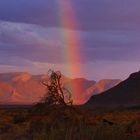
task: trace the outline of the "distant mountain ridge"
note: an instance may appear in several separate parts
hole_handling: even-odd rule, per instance
[[[96,107],[105,107],[105,106],[109,107],[114,106],[114,107],[123,106],[139,106],[140,104],[140,71],[135,73],[134,73],[129,76],[128,79],[127,79],[116,86],[100,94],[101,95],[92,96],[88,102],[87,101],[86,105]]]
[[[0,73],[0,104],[29,104],[34,103],[39,101],[42,96],[46,93],[46,86],[45,88],[42,84],[42,80],[47,77],[44,75],[32,75],[26,72],[17,72],[13,73]],[[73,99],[75,104],[81,104],[85,103],[92,95],[100,94],[99,93],[108,89],[116,85],[121,81],[119,80],[102,80],[98,82],[90,80],[85,79],[83,78],[79,78],[71,79],[64,76],[62,76],[62,81],[63,85],[69,89],[73,95]],[[71,87],[73,87],[74,86],[78,88],[78,92],[75,93]]]

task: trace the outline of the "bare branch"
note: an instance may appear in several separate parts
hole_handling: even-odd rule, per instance
[[[43,98],[42,97],[42,102],[43,102],[48,105],[62,105],[66,106],[68,105],[72,105],[71,92],[70,94],[69,90],[63,87],[62,88],[61,80],[61,76],[62,78],[61,72],[57,71],[56,72],[52,70],[49,70],[48,73],[48,79],[47,79],[43,81],[42,82],[43,85],[47,87],[47,92]]]

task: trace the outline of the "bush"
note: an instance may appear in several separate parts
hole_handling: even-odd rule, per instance
[[[16,125],[17,123],[21,123],[25,122],[25,116],[17,115],[16,114],[13,118],[13,121]]]

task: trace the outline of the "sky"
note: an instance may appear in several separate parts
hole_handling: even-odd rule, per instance
[[[130,73],[139,71],[140,67],[140,7],[139,9],[140,1],[138,0],[67,0],[0,0],[0,72],[27,71],[34,74],[46,73],[48,69],[60,70],[66,75],[72,77],[84,77],[88,79],[98,80],[101,79],[124,79],[128,77]],[[69,50],[64,38],[65,34],[75,36],[71,38],[77,42],[77,51],[72,53],[78,56],[73,65],[67,58],[68,52]],[[71,64],[73,67],[80,66],[81,72],[76,72],[70,73],[68,70]]]

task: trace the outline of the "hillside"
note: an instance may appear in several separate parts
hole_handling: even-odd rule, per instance
[[[42,82],[42,80],[48,78],[44,75],[32,75],[26,72],[18,72],[14,73],[6,73],[0,74],[0,104],[30,104],[36,102],[38,102],[42,96],[46,93],[46,87],[43,86],[41,82]],[[100,94],[99,93],[108,89],[114,86],[120,82],[120,80],[102,80],[98,82],[91,80],[89,80],[82,78],[71,79],[64,76],[62,76],[62,81],[61,79],[62,85],[63,85],[71,91],[73,98],[75,104],[81,104],[85,103],[92,95]],[[73,89],[73,87],[76,87],[78,90],[76,93]]]
[[[136,72],[136,73],[131,74],[128,79],[127,79],[116,86],[112,88],[107,91],[106,91],[99,95],[93,96],[90,99],[86,104],[86,105],[96,107],[102,107],[106,106],[110,107],[117,106],[136,106],[140,105],[140,72]]]

